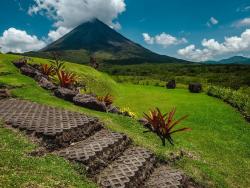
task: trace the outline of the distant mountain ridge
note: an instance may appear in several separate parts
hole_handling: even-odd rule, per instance
[[[204,63],[209,64],[249,64],[250,66],[250,58],[245,57],[241,56],[234,56],[232,57],[227,59],[223,59],[218,61],[207,61]]]
[[[102,22],[97,19],[93,20],[94,21],[84,23],[80,25],[56,41],[50,44],[44,48],[37,52],[31,52],[25,53],[28,55],[42,57],[49,57],[49,53],[52,51],[60,51],[64,59],[70,61],[78,63],[85,63],[89,61],[89,57],[94,54],[98,59],[105,61],[114,62],[131,63],[131,64],[139,62],[153,62],[180,63],[189,63],[188,61],[182,60],[167,56],[155,53],[128,39]]]

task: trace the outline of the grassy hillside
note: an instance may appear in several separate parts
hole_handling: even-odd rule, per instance
[[[93,92],[99,95],[104,95],[108,93],[116,95],[117,91],[117,83],[107,75],[103,73],[101,73],[95,70],[88,66],[81,65],[81,66],[73,64],[74,63],[66,63],[65,66],[68,70],[72,72],[77,73],[78,79],[80,81],[84,84],[86,85],[89,90],[89,92]],[[21,86],[30,79],[27,78],[16,74],[20,71],[13,66],[9,62],[18,58],[18,56],[12,55],[6,55],[0,54],[0,59],[2,63],[0,66],[0,75],[4,75],[4,82],[0,77],[0,84],[7,84],[15,87],[16,86]],[[32,63],[35,64],[39,64],[50,63],[49,60],[45,59],[32,58]],[[31,84],[35,87],[36,83]]]
[[[208,96],[204,94],[192,94],[183,89],[167,90],[163,88],[150,86],[140,86],[124,84],[118,84],[105,74],[96,71],[88,67],[75,64],[67,64],[68,68],[77,73],[84,78],[90,80],[93,78],[101,84],[88,85],[92,88],[93,92],[104,93],[100,88],[107,88],[104,90],[112,92],[116,99],[115,102],[119,107],[128,107],[140,117],[144,111],[157,106],[163,111],[170,110],[173,106],[177,106],[177,117],[187,114],[190,116],[180,127],[185,126],[190,127],[194,130],[190,132],[175,135],[174,138],[176,144],[175,148],[169,145],[166,147],[161,147],[161,142],[154,134],[143,134],[144,129],[134,120],[126,117],[98,112],[78,107],[55,97],[47,91],[41,88],[30,78],[21,75],[16,68],[12,65],[10,61],[19,57],[11,55],[0,55],[0,84],[16,86],[11,92],[17,97],[27,99],[41,103],[64,108],[89,114],[101,118],[110,129],[128,134],[133,139],[135,143],[146,147],[152,150],[162,158],[167,158],[170,152],[176,152],[182,149],[192,154],[194,158],[185,157],[174,165],[182,169],[196,180],[210,187],[247,187],[250,183],[250,161],[249,157],[250,139],[250,126],[236,110],[219,100]],[[13,170],[4,182],[11,181],[11,177],[18,179]],[[44,63],[48,60],[37,59],[33,60],[38,63]],[[6,148],[0,148],[2,153],[6,153]],[[52,164],[49,169],[56,174]],[[14,138],[4,141],[10,143]],[[5,129],[0,129],[4,131],[3,135],[7,134]],[[62,165],[67,163],[62,160]],[[52,156],[53,160],[59,160]],[[68,167],[72,170],[74,168]]]
[[[79,166],[73,166],[68,162],[58,157],[52,155],[48,155],[44,157],[29,157],[28,153],[32,151],[36,146],[32,144],[20,133],[14,133],[10,130],[3,128],[1,123],[0,128],[0,144],[1,142],[0,151],[0,188],[7,188],[20,187],[24,188],[39,187],[70,187],[93,188],[98,187],[94,184],[89,182],[84,175],[80,176],[76,171]]]
[[[92,53],[86,50],[82,49],[80,50],[68,50],[60,51],[61,54],[63,59],[66,61],[68,61],[80,64],[88,64],[90,59],[90,57],[92,54]],[[96,58],[97,58],[98,62],[101,62],[106,59],[114,59],[113,54],[111,53],[106,52],[102,51],[98,51],[94,53]],[[51,53],[49,52],[28,52],[24,54],[27,56],[44,58],[52,58]]]

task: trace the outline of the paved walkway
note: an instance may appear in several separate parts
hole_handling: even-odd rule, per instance
[[[181,187],[182,175],[179,171],[173,169],[168,166],[159,164],[154,155],[149,151],[143,148],[133,146],[129,138],[123,134],[111,132],[105,129],[100,121],[96,118],[87,116],[83,114],[52,107],[22,100],[11,99],[0,100],[0,118],[4,120],[8,125],[26,132],[28,135],[32,135],[39,138],[41,145],[45,147],[50,151],[69,160],[83,164],[86,168],[89,176],[93,178],[101,187],[108,188],[170,188]]]

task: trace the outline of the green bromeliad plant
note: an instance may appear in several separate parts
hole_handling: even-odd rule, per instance
[[[144,132],[152,132],[156,134],[161,140],[164,147],[166,144],[166,140],[172,145],[174,145],[174,140],[173,142],[172,134],[179,132],[187,131],[191,130],[190,128],[186,128],[174,129],[179,123],[188,117],[187,115],[180,118],[181,119],[175,120],[174,121],[174,117],[176,110],[176,108],[172,108],[174,109],[168,113],[164,114],[162,114],[160,110],[157,108],[155,109],[150,111],[149,114],[144,113],[144,117],[148,122],[145,126],[145,127],[150,130]]]

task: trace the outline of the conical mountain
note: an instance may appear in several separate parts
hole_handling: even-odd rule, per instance
[[[46,47],[38,52],[32,52],[32,55],[41,56],[48,56],[49,52],[54,51],[58,51],[62,52],[64,59],[78,63],[84,63],[88,62],[89,56],[95,54],[96,57],[105,61],[124,62],[128,63],[151,62],[164,62],[168,63],[179,62],[185,62],[185,61],[162,55],[157,54],[137,44],[126,38],[116,31],[97,19],[92,20],[94,21],[87,22],[80,25],[56,41],[50,44]]]

